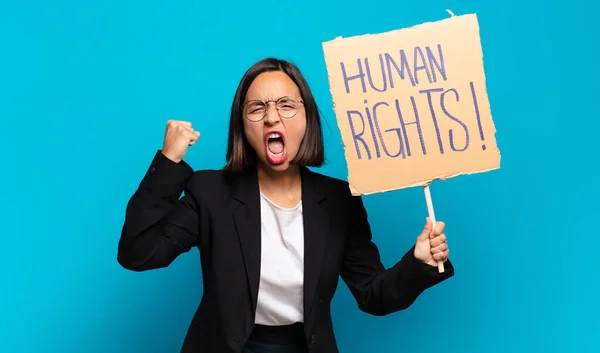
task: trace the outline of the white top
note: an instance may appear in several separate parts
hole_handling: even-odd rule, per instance
[[[261,259],[260,280],[255,323],[263,325],[286,325],[303,321],[304,242],[302,201],[292,208],[285,208],[278,206],[261,193]]]

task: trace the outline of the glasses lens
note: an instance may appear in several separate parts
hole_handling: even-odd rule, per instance
[[[246,105],[244,110],[244,114],[249,120],[254,121],[258,121],[262,119],[264,117],[265,113],[265,105],[263,102],[259,101],[249,101]]]
[[[293,98],[289,97],[281,97],[277,102],[277,109],[281,117],[286,118],[290,118],[296,115],[298,110],[299,102]]]

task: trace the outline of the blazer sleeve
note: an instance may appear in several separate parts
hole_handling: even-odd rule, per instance
[[[362,311],[374,315],[385,315],[408,308],[424,290],[454,275],[454,267],[449,260],[445,262],[445,272],[440,274],[437,268],[422,262],[414,257],[414,246],[391,268],[385,269],[380,259],[380,255],[377,247],[372,241],[372,234],[361,196],[351,196],[350,206],[346,252],[341,273],[341,277],[347,285]]]
[[[192,168],[183,161],[177,163],[169,159],[159,150],[154,157],[148,170],[135,192],[128,202],[126,209],[125,219],[118,246],[117,260],[122,267],[135,271],[142,271],[159,268],[166,267],[179,255],[188,251],[197,244],[199,224],[199,219],[196,201],[192,195],[186,192],[185,187],[194,174]]]

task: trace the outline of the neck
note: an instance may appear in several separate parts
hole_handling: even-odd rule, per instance
[[[269,193],[284,193],[296,190],[300,185],[301,180],[300,173],[300,168],[297,166],[291,166],[284,171],[275,171],[268,167],[263,165],[259,165],[258,170],[258,178],[261,191],[265,191]]]

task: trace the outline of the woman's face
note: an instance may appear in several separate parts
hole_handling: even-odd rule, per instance
[[[262,73],[255,78],[248,90],[243,111],[244,117],[244,129],[246,137],[256,153],[259,162],[273,170],[282,171],[287,169],[290,165],[290,161],[295,159],[306,130],[306,115],[299,89],[289,76],[280,71]]]

